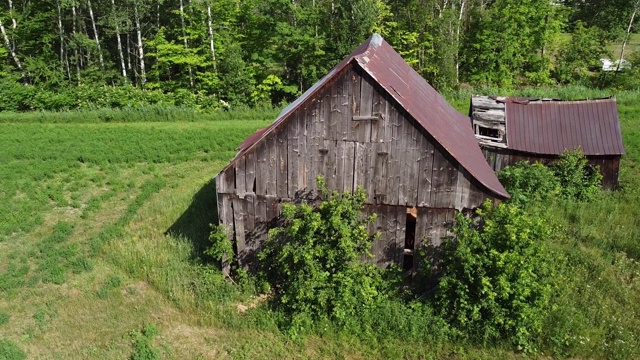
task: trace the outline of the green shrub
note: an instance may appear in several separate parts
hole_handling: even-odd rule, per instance
[[[547,306],[552,285],[551,268],[544,249],[540,243],[551,235],[551,228],[539,219],[528,216],[515,205],[503,203],[494,207],[488,201],[477,212],[479,219],[475,222],[458,213],[454,230],[456,240],[446,240],[440,264],[443,268],[443,275],[436,290],[435,303],[443,316],[452,326],[466,333],[469,338],[486,344],[506,340],[522,351],[536,351],[535,337],[542,332],[543,313]]]
[[[511,196],[511,202],[518,205],[524,205],[534,201],[538,201],[552,199],[561,193],[560,182],[554,175],[553,171],[544,165],[539,163],[532,164],[525,161],[521,161],[512,166],[508,166],[498,173],[498,177]]]
[[[568,199],[589,200],[595,197],[599,192],[602,180],[602,176],[598,168],[588,164],[588,161],[583,152],[577,149],[571,151],[567,150],[561,154],[560,159],[551,164],[551,169],[561,185],[561,195]]]
[[[535,201],[552,201],[559,196],[569,200],[590,200],[598,194],[601,186],[602,176],[598,168],[588,164],[588,160],[580,149],[566,151],[561,154],[559,159],[551,163],[548,167],[539,163],[531,164],[525,161],[519,162],[512,166],[508,166],[498,173],[498,177],[511,196],[510,202],[517,205],[523,206]]]
[[[151,342],[158,334],[158,327],[154,324],[146,324],[141,331],[131,331],[130,336],[133,342],[133,351],[130,357],[131,360],[156,360],[161,358],[158,350],[152,346]]]
[[[234,256],[233,246],[233,242],[227,237],[226,231],[226,227],[223,225],[217,225],[209,224],[212,230],[209,236],[209,240],[211,244],[204,252],[206,255],[211,256],[214,260],[219,261],[226,260],[231,262]]]
[[[570,84],[568,83],[589,85],[592,74],[591,70],[600,68],[602,66],[598,59],[605,57],[611,57],[606,48],[606,44],[601,30],[596,27],[589,27],[584,23],[578,20],[569,42],[558,51],[558,62],[555,71],[555,78],[562,84]]]
[[[366,196],[363,190],[359,189],[352,194],[328,193],[323,180],[319,178],[321,193],[328,198],[318,206],[283,204],[282,213],[284,225],[271,230],[264,248],[259,254],[261,276],[271,285],[273,291],[272,304],[286,315],[288,325],[303,326],[311,321],[319,321],[328,320],[343,324],[374,304],[388,293],[389,285],[383,278],[383,271],[374,265],[360,260],[362,255],[370,256],[369,249],[374,237],[369,235],[366,225],[372,218],[363,218],[361,212]]]

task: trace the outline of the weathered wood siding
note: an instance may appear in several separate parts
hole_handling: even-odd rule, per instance
[[[505,149],[501,149],[487,146],[482,148],[484,154],[490,166],[497,172],[506,167],[521,161],[533,162],[539,162],[547,165],[559,158],[559,156],[534,154]],[[603,188],[612,190],[619,188],[619,178],[620,156],[616,155],[607,155],[597,156],[589,155],[587,157],[589,164],[599,167],[600,171],[603,176],[602,183]]]
[[[233,162],[231,167],[217,176],[220,222],[233,230],[240,264],[250,263],[259,247],[266,238],[269,224],[280,212],[280,203],[294,200],[300,192],[316,188],[316,176],[323,175],[330,190],[353,191],[360,185],[368,193],[366,213],[378,213],[378,218],[371,229],[381,233],[372,250],[376,257],[373,261],[384,267],[394,261],[402,265],[405,251],[405,236],[408,208],[417,207],[417,223],[415,247],[427,243],[437,246],[446,234],[446,224],[451,221],[456,211],[477,207],[488,197],[482,186],[463,169],[438,143],[407,115],[385,91],[367,75],[349,66],[302,105],[261,141]]]

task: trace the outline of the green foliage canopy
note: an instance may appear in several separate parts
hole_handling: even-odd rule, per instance
[[[574,150],[566,150],[560,157],[560,159],[551,164],[551,168],[554,174],[559,181],[561,186],[561,194],[567,199],[590,200],[599,193],[602,176],[598,168],[589,165],[587,159],[580,149]]]
[[[368,232],[367,225],[371,218],[362,218],[360,211],[367,196],[361,188],[352,193],[329,193],[324,186],[323,180],[319,177],[321,192],[328,198],[321,202],[319,206],[283,204],[282,216],[285,224],[271,230],[264,248],[259,255],[261,274],[270,285],[273,291],[272,303],[295,321],[297,316],[306,316],[315,319],[335,321],[339,324],[343,324],[387,295],[389,284],[383,280],[383,270],[372,264],[361,260],[361,255],[370,256],[369,251],[373,238]]]
[[[505,339],[524,351],[534,351],[537,347],[533,340],[542,330],[542,321],[553,285],[551,267],[547,253],[542,245],[551,234],[551,228],[540,219],[528,216],[516,205],[503,203],[494,207],[487,201],[477,212],[479,218],[477,223],[458,213],[454,229],[455,240],[448,240],[445,244],[440,264],[443,268],[443,275],[436,291],[436,306],[451,325],[466,333],[471,339],[486,343],[500,342]]]
[[[532,202],[539,202],[550,201],[558,196],[568,200],[591,200],[600,192],[602,177],[598,167],[590,165],[584,153],[579,149],[574,150],[567,150],[560,155],[559,159],[546,166],[539,163],[532,164],[525,161],[519,162],[500,171],[498,175],[500,180],[512,196],[509,201],[520,206],[525,206]]]

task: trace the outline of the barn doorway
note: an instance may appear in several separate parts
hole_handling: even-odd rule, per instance
[[[414,206],[409,208],[407,208],[405,230],[404,250],[403,263],[403,270],[408,271],[413,268],[414,258],[414,250],[416,229],[417,219],[417,210]]]

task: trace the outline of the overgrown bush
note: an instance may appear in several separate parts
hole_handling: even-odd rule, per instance
[[[209,235],[210,246],[204,250],[205,255],[209,256],[213,259],[217,261],[232,261],[234,254],[233,247],[233,243],[228,237],[226,231],[226,227],[223,225],[216,225],[210,224],[211,229],[212,229]]]
[[[559,196],[569,200],[589,200],[597,195],[601,187],[602,176],[598,168],[589,164],[585,155],[578,149],[562,153],[559,159],[547,166],[537,163],[532,164],[525,161],[519,162],[512,166],[508,166],[498,173],[498,177],[511,196],[510,202],[517,205],[523,206],[535,201],[550,201]]]
[[[567,150],[561,154],[560,159],[551,164],[551,169],[561,185],[561,195],[568,199],[589,200],[596,196],[600,189],[602,176],[598,168],[588,164],[588,161],[583,152],[577,149],[571,151]]]
[[[80,109],[125,108],[135,108],[153,105],[186,107],[186,108],[211,110],[223,108],[222,104],[216,96],[206,94],[202,92],[191,92],[183,90],[177,90],[173,92],[164,92],[160,90],[142,89],[129,85],[107,86],[63,84],[54,88],[38,85],[25,85],[12,79],[0,78],[0,111],[56,111]]]
[[[159,351],[151,344],[152,340],[158,335],[158,329],[156,325],[152,323],[144,325],[143,330],[137,331],[133,331],[129,334],[132,341],[133,350],[130,359],[133,360],[155,360],[160,359]]]
[[[527,215],[515,205],[504,203],[494,206],[487,202],[477,211],[478,219],[471,220],[458,213],[454,227],[455,239],[445,241],[440,264],[444,271],[435,295],[435,304],[449,324],[466,334],[471,340],[483,343],[493,343],[506,340],[524,351],[536,351],[536,336],[542,332],[543,313],[547,307],[552,286],[551,265],[541,243],[552,234],[550,227],[541,220]]]
[[[270,284],[273,292],[272,304],[285,314],[290,326],[302,319],[328,320],[342,325],[389,294],[390,283],[383,278],[383,270],[370,263],[360,260],[362,255],[370,256],[369,249],[374,238],[368,234],[367,223],[372,219],[362,217],[361,212],[366,196],[363,190],[359,189],[353,193],[329,193],[323,180],[319,178],[321,192],[326,198],[319,206],[283,204],[282,213],[284,225],[271,230],[264,248],[259,254],[261,276]]]
[[[611,57],[606,48],[606,41],[603,36],[602,30],[596,27],[587,27],[585,23],[578,21],[569,41],[559,51],[557,57],[557,65],[555,71],[555,76],[559,83],[564,84],[574,84],[589,85],[592,80],[591,71],[602,66],[598,59],[605,57]]]
[[[537,163],[532,164],[525,161],[521,161],[512,166],[508,166],[498,173],[499,180],[505,187],[511,196],[510,202],[519,205],[524,205],[533,201],[539,201],[553,198],[560,194],[560,182],[555,176],[552,170],[543,164]]]

